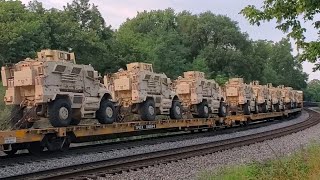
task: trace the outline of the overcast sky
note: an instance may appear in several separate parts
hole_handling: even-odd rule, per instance
[[[256,40],[259,39],[265,39],[274,41],[278,41],[287,35],[276,29],[275,30],[276,23],[272,22],[264,23],[260,26],[251,26],[245,18],[238,13],[242,10],[241,9],[250,4],[258,7],[262,7],[263,0],[90,0],[90,2],[98,6],[99,9],[106,21],[106,23],[111,25],[113,29],[117,29],[126,19],[134,17],[138,11],[160,9],[165,9],[170,7],[178,11],[187,10],[193,13],[200,13],[209,10],[216,14],[220,14],[229,16],[232,19],[238,22],[241,30],[248,33],[252,39]],[[60,9],[68,3],[72,2],[72,0],[39,0],[37,1],[42,2],[45,8],[52,8],[52,7]],[[316,79],[320,79],[320,73],[318,72],[312,73],[312,69],[313,65],[309,63],[303,63],[304,71],[310,74],[309,80]],[[303,24],[308,30],[306,36],[308,40],[317,40],[317,31],[315,31],[310,23]],[[30,0],[22,0],[23,3],[27,4]],[[295,49],[293,53],[297,53]]]

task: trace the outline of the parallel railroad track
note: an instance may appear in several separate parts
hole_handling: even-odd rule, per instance
[[[107,174],[112,174],[133,169],[137,169],[150,166],[157,164],[166,163],[191,157],[209,154],[219,151],[247,145],[262,141],[279,137],[300,131],[306,129],[319,123],[319,118],[317,118],[318,113],[308,110],[310,116],[306,121],[281,128],[264,132],[262,133],[253,134],[235,138],[207,143],[166,150],[159,151],[142,154],[111,159],[95,162],[72,166],[61,168],[47,170],[33,173],[9,177],[8,179],[74,179],[83,179],[87,177],[91,177],[93,178]]]

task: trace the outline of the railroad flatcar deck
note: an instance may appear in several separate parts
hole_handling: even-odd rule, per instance
[[[170,129],[175,128],[179,130],[184,130],[190,128],[211,128],[216,127],[217,122],[221,122],[223,121],[228,125],[235,121],[240,121],[259,120],[278,117],[287,116],[293,113],[299,112],[303,109],[300,108],[291,110],[287,110],[283,112],[279,112],[265,113],[246,115],[238,115],[230,116],[223,118],[193,119],[171,120],[147,121],[128,122],[122,123],[117,123],[106,125],[98,124],[82,125],[66,127],[56,128],[29,129],[25,129],[8,131],[0,131],[0,151],[8,150],[10,144],[23,144],[35,142],[40,142],[44,139],[46,135],[54,135],[57,137],[65,137],[71,133],[76,138],[117,134],[136,132],[149,130]]]

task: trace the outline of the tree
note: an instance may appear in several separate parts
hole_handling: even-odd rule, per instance
[[[6,63],[10,62],[15,63],[21,60],[26,57],[32,57],[38,49],[44,48],[48,46],[46,25],[45,24],[42,17],[35,12],[30,11],[19,1],[7,1],[1,0],[0,3],[0,58],[2,59],[2,63]]]
[[[320,11],[320,3],[316,0],[300,0],[296,1],[290,0],[265,0],[261,10],[252,5],[246,7],[240,12],[251,22],[249,23],[259,25],[263,21],[269,21],[275,19],[278,24],[277,28],[284,32],[288,32],[288,36],[294,38],[297,42],[298,47],[303,49],[302,55],[299,58],[302,60],[307,60],[314,63],[320,58],[320,41],[313,41],[307,42],[305,36],[306,29],[302,26],[301,22],[302,18],[305,21],[311,21],[315,29],[320,32],[320,21],[316,20],[316,16]],[[318,62],[315,66],[314,70],[320,69],[320,65]]]
[[[304,99],[307,101],[320,102],[320,80],[317,80],[315,79],[309,82],[307,87],[304,91]]]

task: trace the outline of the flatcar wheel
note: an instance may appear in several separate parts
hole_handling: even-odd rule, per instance
[[[61,152],[65,152],[65,151],[69,150],[71,142],[70,138],[68,136],[64,138],[63,137],[63,142],[61,144],[60,150]]]
[[[11,156],[13,156],[15,154],[17,154],[15,153],[19,150],[15,149],[11,149],[10,151],[3,151],[6,155]]]
[[[140,115],[141,115],[141,119],[145,121],[151,121],[155,120],[156,113],[155,104],[153,100],[151,99],[147,99],[146,101],[142,103],[139,109]]]
[[[182,119],[182,110],[181,103],[177,100],[173,100],[171,109],[170,110],[170,118],[173,119]]]
[[[27,149],[28,149],[29,153],[33,154],[31,155],[37,155],[35,156],[42,155],[44,148],[41,144],[40,142],[33,142],[31,143],[30,143]]]

